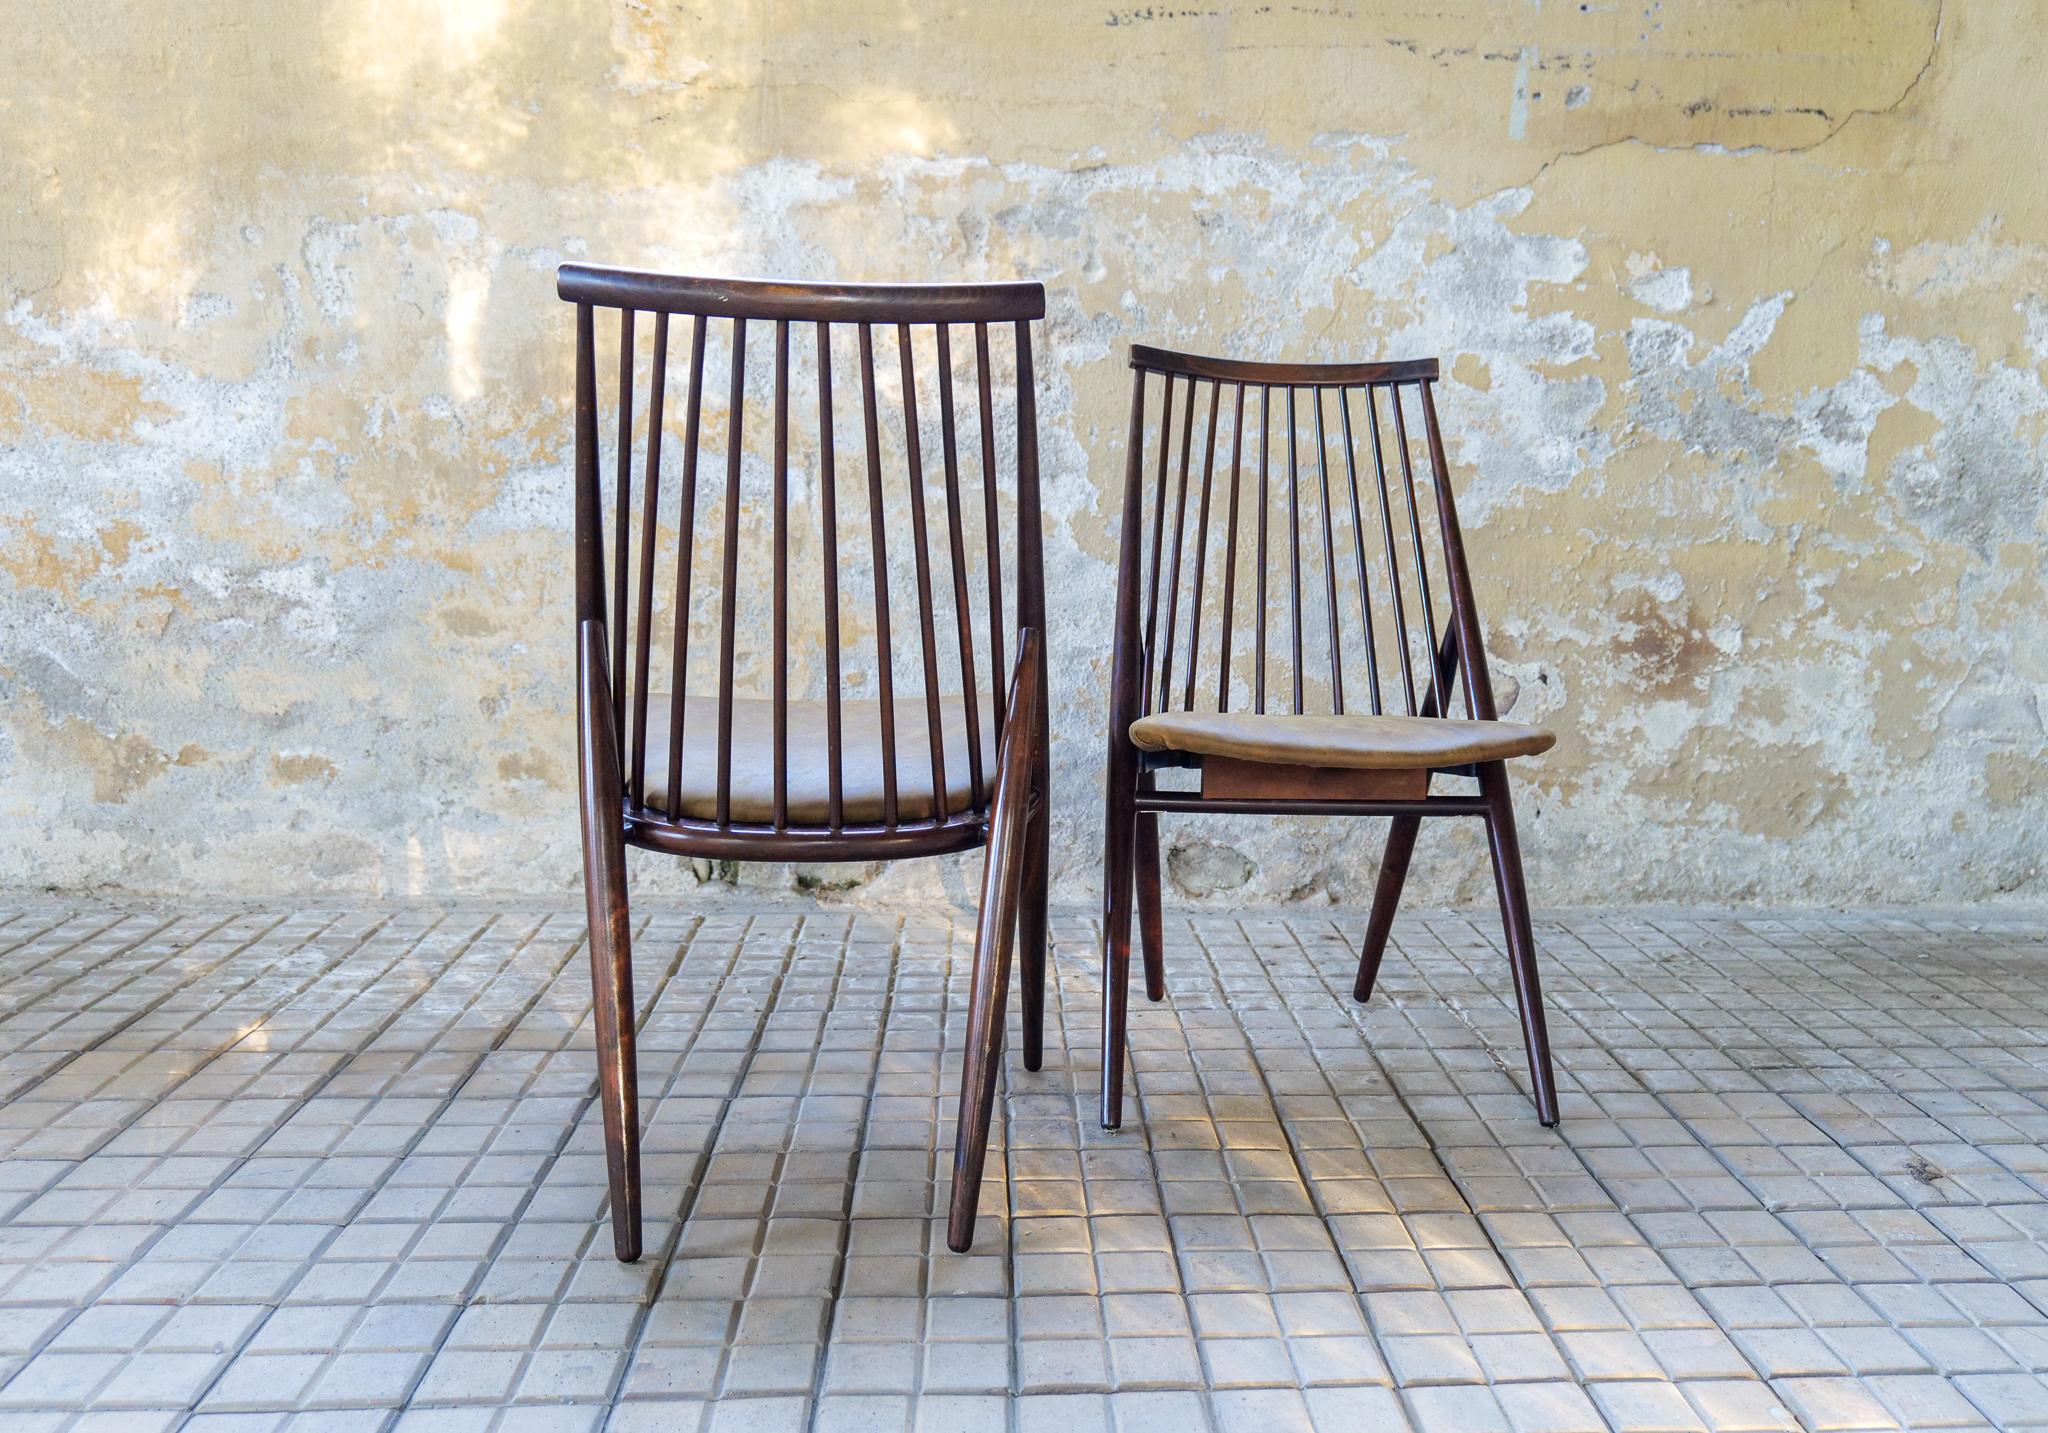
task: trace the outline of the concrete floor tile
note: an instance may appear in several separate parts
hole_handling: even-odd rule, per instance
[[[1495,923],[1459,912],[1401,916],[1372,1002],[1349,998],[1364,912],[1178,913],[1167,920],[1171,997],[1131,1009],[1133,1114],[1114,1134],[1094,1125],[1098,991],[1091,915],[1057,913],[1044,1071],[1006,1059],[976,1250],[956,1257],[942,1243],[971,923],[952,911],[889,913],[820,905],[643,911],[641,1072],[647,1254],[630,1268],[610,1258],[580,912],[272,912],[217,948],[213,920],[169,927],[146,957],[90,944],[0,946],[0,1070],[14,1071],[0,1114],[0,1420],[10,1433],[122,1427],[308,1433],[782,1429],[1127,1433],[1408,1428],[1545,1430],[2048,1427],[2048,1040],[2048,923],[1915,913],[1571,912],[1539,923],[1565,1123],[1536,1127]]]

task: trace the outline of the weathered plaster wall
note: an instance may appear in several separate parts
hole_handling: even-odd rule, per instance
[[[853,277],[1041,276],[1052,294],[1042,402],[1056,599],[1059,856],[1067,896],[1092,892],[1105,628],[1129,340],[1299,358],[1443,355],[1446,412],[1499,666],[1520,685],[1514,715],[1556,723],[1563,742],[1525,773],[1525,836],[1541,901],[1969,898],[2042,894],[2048,629],[2041,619],[2048,412],[2048,189],[2038,164],[2048,6],[1899,0],[1592,4],[1435,0],[1375,6],[812,5],[505,0],[103,4],[18,0],[0,70],[0,885],[170,892],[462,895],[575,888],[566,481],[570,328],[551,271],[565,257],[723,272]],[[1368,891],[1377,829],[1170,826],[1177,878],[1224,901]],[[1487,880],[1472,833],[1426,837],[1419,898],[1479,897]],[[965,866],[886,879],[968,889]],[[647,861],[649,882],[688,884],[685,867]]]

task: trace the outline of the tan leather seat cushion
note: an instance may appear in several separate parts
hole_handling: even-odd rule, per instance
[[[1402,715],[1318,715],[1172,712],[1145,717],[1132,724],[1128,733],[1135,746],[1148,751],[1168,750],[1278,764],[1379,769],[1451,766],[1540,753],[1555,745],[1555,735],[1546,729],[1521,723],[1413,717]]]
[[[686,697],[680,801],[672,803],[667,789],[671,696],[656,692],[649,697],[645,805],[672,816],[716,820],[719,713],[715,699]],[[734,699],[730,811],[733,822],[768,824],[774,820],[774,703],[768,700]],[[822,826],[828,823],[829,759],[826,705],[821,700],[788,703],[787,817],[795,825]],[[869,699],[841,702],[843,822],[876,825],[884,819],[880,703]],[[897,694],[893,705],[899,821],[927,820],[933,815],[927,709],[921,691]],[[965,710],[962,698],[940,697],[948,812],[969,808],[972,794]],[[992,702],[985,694],[978,701],[984,793],[993,781],[998,737]]]

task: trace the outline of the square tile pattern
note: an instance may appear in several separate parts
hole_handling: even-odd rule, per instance
[[[579,914],[341,909],[159,913],[19,907],[0,918],[0,1429],[892,1430],[1073,1433],[2030,1428],[2048,1415],[2048,920],[2025,914],[1571,913],[1538,925],[1565,1123],[1546,1132],[1534,1120],[1506,965],[1491,914],[1404,916],[1371,1003],[1348,998],[1362,911],[1169,920],[1170,1000],[1132,1010],[1137,1095],[1121,1133],[1096,1127],[1098,982],[1092,921],[1060,915],[1041,1074],[1010,1057],[976,1249],[950,1255],[942,1238],[972,925],[961,915],[717,907],[641,912],[637,938],[649,1255],[630,1268],[611,1258]]]

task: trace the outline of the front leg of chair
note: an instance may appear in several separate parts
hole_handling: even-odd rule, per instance
[[[1020,890],[1019,943],[1020,994],[1025,1068],[1036,1073],[1042,1068],[1046,969],[1049,952],[1049,754],[1043,711],[1041,707],[1036,755],[1033,764],[1031,815],[1027,833]]]
[[[1000,1070],[1012,945],[1018,924],[1022,875],[1027,862],[1031,787],[1038,750],[1035,707],[1029,700],[1037,671],[1037,631],[1026,629],[1008,710],[1020,714],[1006,726],[999,753],[977,928],[969,1008],[965,1063],[958,1107],[948,1231],[949,1248],[964,1253],[972,1242],[991,1128],[995,1089]]]
[[[1364,939],[1354,987],[1354,998],[1363,1003],[1371,996],[1382,961],[1418,834],[1421,818],[1417,816],[1397,816],[1392,818]]]
[[[1505,763],[1492,761],[1477,767],[1481,793],[1488,806],[1487,822],[1491,852],[1535,1102],[1541,1124],[1552,1128],[1560,1121],[1529,910]]]
[[[641,1252],[640,1143],[630,931],[622,823],[620,762],[613,722],[603,623],[586,619],[579,628],[578,691],[580,810],[599,1084],[616,1258],[627,1263],[638,1259]]]
[[[1152,1002],[1162,1001],[1166,994],[1163,949],[1163,929],[1159,819],[1157,813],[1143,812],[1136,815],[1134,878],[1146,998]]]
[[[1131,918],[1133,910],[1136,822],[1132,788],[1120,789],[1119,772],[1112,761],[1106,802],[1103,937],[1104,966],[1101,1089],[1101,1125],[1107,1131],[1120,1128],[1123,1108]]]

